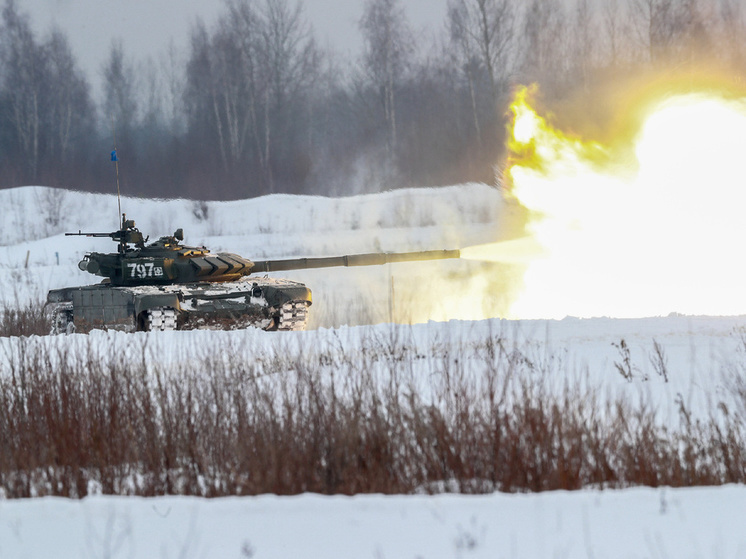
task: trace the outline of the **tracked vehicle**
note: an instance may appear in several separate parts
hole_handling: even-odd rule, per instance
[[[310,289],[301,283],[283,279],[250,276],[259,273],[323,267],[380,265],[395,262],[458,258],[459,250],[359,254],[335,257],[253,261],[231,253],[211,253],[206,247],[182,246],[183,232],[180,228],[171,236],[162,237],[151,244],[123,213],[120,230],[109,233],[66,233],[92,237],[108,237],[119,244],[116,253],[89,252],[79,263],[80,270],[106,278],[100,284],[51,290],[48,294],[47,303],[53,326],[53,333],[88,332],[92,329],[109,329],[129,332],[186,329],[234,329],[257,327],[266,330],[305,330],[312,298]]]

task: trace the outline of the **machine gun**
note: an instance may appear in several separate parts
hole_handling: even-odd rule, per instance
[[[119,230],[109,233],[91,233],[79,231],[76,233],[65,233],[66,236],[106,237],[108,237],[119,243],[118,252],[122,254],[126,253],[129,245],[134,245],[137,249],[143,249],[149,237],[143,237],[142,233],[136,228],[134,220],[128,220],[123,212],[121,228]]]

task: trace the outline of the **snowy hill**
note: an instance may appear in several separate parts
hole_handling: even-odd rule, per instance
[[[407,251],[454,248],[494,241],[505,234],[497,217],[503,205],[499,191],[484,185],[474,184],[438,189],[413,189],[346,198],[276,195],[235,202],[196,202],[184,200],[122,199],[122,209],[144,233],[154,239],[183,227],[186,244],[209,247],[213,251],[230,251],[256,260],[300,256],[331,256],[356,253]],[[494,273],[494,266],[483,262],[463,262],[355,269],[315,270],[285,273],[281,276],[309,284],[316,302],[311,313],[311,327],[388,321],[391,307],[400,306],[401,321],[445,320],[454,318],[477,319],[506,314],[504,291],[515,276]],[[110,252],[116,247],[106,238],[64,237],[63,232],[109,232],[118,228],[116,196],[89,194],[38,187],[25,187],[0,191],[3,218],[0,227],[0,281],[7,287],[0,294],[0,302],[13,305],[31,300],[44,300],[49,289],[94,283],[100,279],[79,271],[76,264],[87,251]],[[392,284],[397,300],[391,304]]]
[[[739,528],[746,492],[742,486],[691,489],[649,488],[477,496],[445,495],[324,497],[313,495],[207,499],[170,497],[148,498],[101,496],[93,485],[91,496],[79,501],[60,499],[0,500],[0,557],[513,557],[743,557],[746,540]],[[314,292],[312,331],[286,334],[257,331],[221,332],[105,333],[26,339],[0,338],[0,374],[8,374],[18,357],[36,346],[50,355],[95,351],[123,355],[145,345],[163,369],[203,358],[205,349],[223,342],[236,350],[232,358],[249,361],[276,354],[329,355],[342,345],[349,357],[369,338],[405,340],[414,356],[410,372],[424,379],[435,376],[441,364],[432,358],[433,348],[458,359],[468,371],[472,348],[492,338],[524,352],[541,365],[548,390],[559,390],[568,382],[591,386],[611,405],[620,399],[649,404],[663,425],[678,426],[682,400],[697,419],[745,405],[728,383],[743,376],[745,317],[652,317],[632,319],[503,320],[514,290],[520,289],[520,267],[461,260],[396,267],[309,271],[282,274],[308,284]],[[436,189],[416,189],[340,199],[280,195],[245,201],[203,204],[185,200],[122,199],[122,210],[153,238],[183,227],[186,243],[234,252],[255,259],[465,247],[511,236],[500,192],[483,185],[473,184]],[[64,231],[113,231],[117,225],[116,197],[29,187],[0,191],[0,280],[4,305],[44,299],[47,289],[96,281],[75,266],[85,251],[109,251],[115,247],[108,239],[63,236]],[[387,326],[392,317],[404,325]]]

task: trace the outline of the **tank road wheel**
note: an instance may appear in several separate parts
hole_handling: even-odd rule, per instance
[[[308,316],[307,311],[308,304],[304,301],[291,301],[283,305],[280,309],[279,320],[277,329],[281,331],[300,331],[305,330]]]
[[[175,330],[177,326],[176,315],[175,309],[166,307],[158,307],[156,308],[150,309],[145,312],[143,327],[144,331],[160,331]]]
[[[71,303],[58,306],[52,311],[51,318],[52,327],[51,334],[56,335],[73,333],[75,329],[73,321],[73,307]]]

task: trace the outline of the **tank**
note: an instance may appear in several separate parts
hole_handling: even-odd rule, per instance
[[[177,229],[172,236],[161,237],[152,244],[123,213],[120,229],[111,233],[65,233],[71,235],[110,238],[119,245],[116,253],[87,253],[78,265],[81,270],[104,278],[99,284],[50,290],[47,297],[47,309],[51,317],[53,333],[88,332],[93,329],[119,330],[128,332],[166,330],[260,328],[266,330],[302,330],[306,328],[312,297],[310,289],[304,284],[286,279],[252,276],[260,273],[327,267],[381,265],[393,262],[418,261],[461,257],[458,250],[443,250],[400,253],[372,253],[320,258],[252,261],[232,253],[212,253],[207,248],[182,245],[183,229]]]

